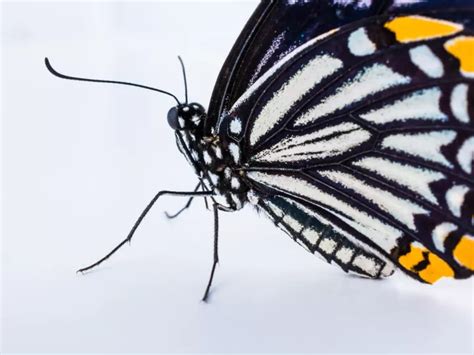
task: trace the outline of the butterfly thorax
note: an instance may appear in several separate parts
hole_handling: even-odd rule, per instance
[[[194,168],[196,173],[206,186],[214,191],[219,197],[219,203],[233,210],[241,209],[247,200],[247,194],[249,189],[242,177],[243,175],[235,160],[235,153],[230,150],[228,144],[217,135],[203,135],[200,130],[178,130],[176,133],[177,142],[181,151],[188,161]]]
[[[247,200],[248,187],[242,178],[242,172],[239,168],[240,150],[235,143],[228,143],[221,136],[209,132],[205,129],[206,113],[202,105],[195,103],[185,103],[172,108],[168,111],[168,122],[175,131],[178,148],[192,166],[202,182],[203,188],[212,190],[216,193],[218,201],[221,205],[233,210],[241,209]]]

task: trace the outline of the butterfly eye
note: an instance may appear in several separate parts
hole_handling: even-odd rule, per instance
[[[179,120],[178,107],[173,107],[168,111],[167,118],[168,122],[171,128],[172,128],[175,130],[182,128],[179,123]]]

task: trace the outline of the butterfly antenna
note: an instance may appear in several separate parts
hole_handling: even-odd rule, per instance
[[[48,58],[46,56],[45,60],[45,64],[48,70],[54,75],[60,78],[64,79],[89,82],[104,83],[120,84],[142,88],[158,92],[165,94],[171,97],[176,101],[179,106],[180,102],[177,97],[169,92],[159,89],[143,85],[126,82],[109,80],[93,79],[84,78],[68,76],[60,73],[55,70],[51,65]]]
[[[185,94],[185,99],[186,105],[188,102],[188,94],[187,81],[185,67],[182,59],[179,55],[178,58],[180,62],[181,65],[184,82]]]

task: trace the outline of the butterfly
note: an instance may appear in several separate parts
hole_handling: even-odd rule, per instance
[[[56,72],[46,58],[46,65],[53,74],[69,79],[127,84],[159,91],[174,98],[177,104],[168,111],[167,120],[175,134],[177,146],[197,175],[199,183],[191,192],[160,191],[142,213],[126,239],[99,261],[78,271],[86,271],[100,264],[131,239],[140,223],[159,197],[166,194],[188,196],[190,201],[173,218],[186,209],[195,197],[210,199],[215,221],[213,266],[203,299],[207,300],[218,260],[218,213],[236,211],[249,204],[262,211],[281,229],[305,249],[347,272],[374,279],[388,277],[398,268],[418,281],[431,284],[443,277],[468,278],[474,273],[474,182],[473,171],[474,149],[474,4],[469,0],[406,1],[400,0],[354,0],[310,1],[287,0],[283,1],[262,1],[248,21],[220,71],[207,112],[201,104],[188,102],[187,91],[184,103],[169,92],[136,84],[70,77]]]

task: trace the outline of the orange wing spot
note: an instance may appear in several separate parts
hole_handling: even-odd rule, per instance
[[[399,258],[399,262],[402,266],[408,270],[412,270],[413,267],[419,263],[424,260],[423,254],[422,253],[427,250],[415,246],[414,247],[412,243],[410,246],[410,251],[406,254],[402,256]]]
[[[444,45],[446,50],[460,61],[460,69],[462,73],[466,76],[470,77],[474,77],[474,37],[468,36],[460,36],[448,41]]]
[[[397,17],[385,24],[385,27],[394,33],[398,41],[404,43],[442,37],[452,35],[463,30],[463,26],[452,22],[420,16],[403,16],[401,17]]]
[[[398,259],[400,264],[401,265],[408,270],[414,272],[413,268],[422,261],[424,260],[423,252],[424,253],[428,252],[428,265],[422,270],[417,273],[419,277],[426,282],[431,284],[443,277],[454,277],[454,272],[450,266],[443,260],[435,254],[431,253],[425,248],[411,244],[409,252]]]
[[[468,235],[464,235],[460,240],[454,249],[453,254],[456,261],[461,265],[469,269],[474,270],[474,238]]]
[[[419,276],[425,281],[431,284],[437,281],[443,277],[454,277],[454,272],[450,266],[438,256],[430,252],[428,255],[429,264],[426,268],[419,272]]]

